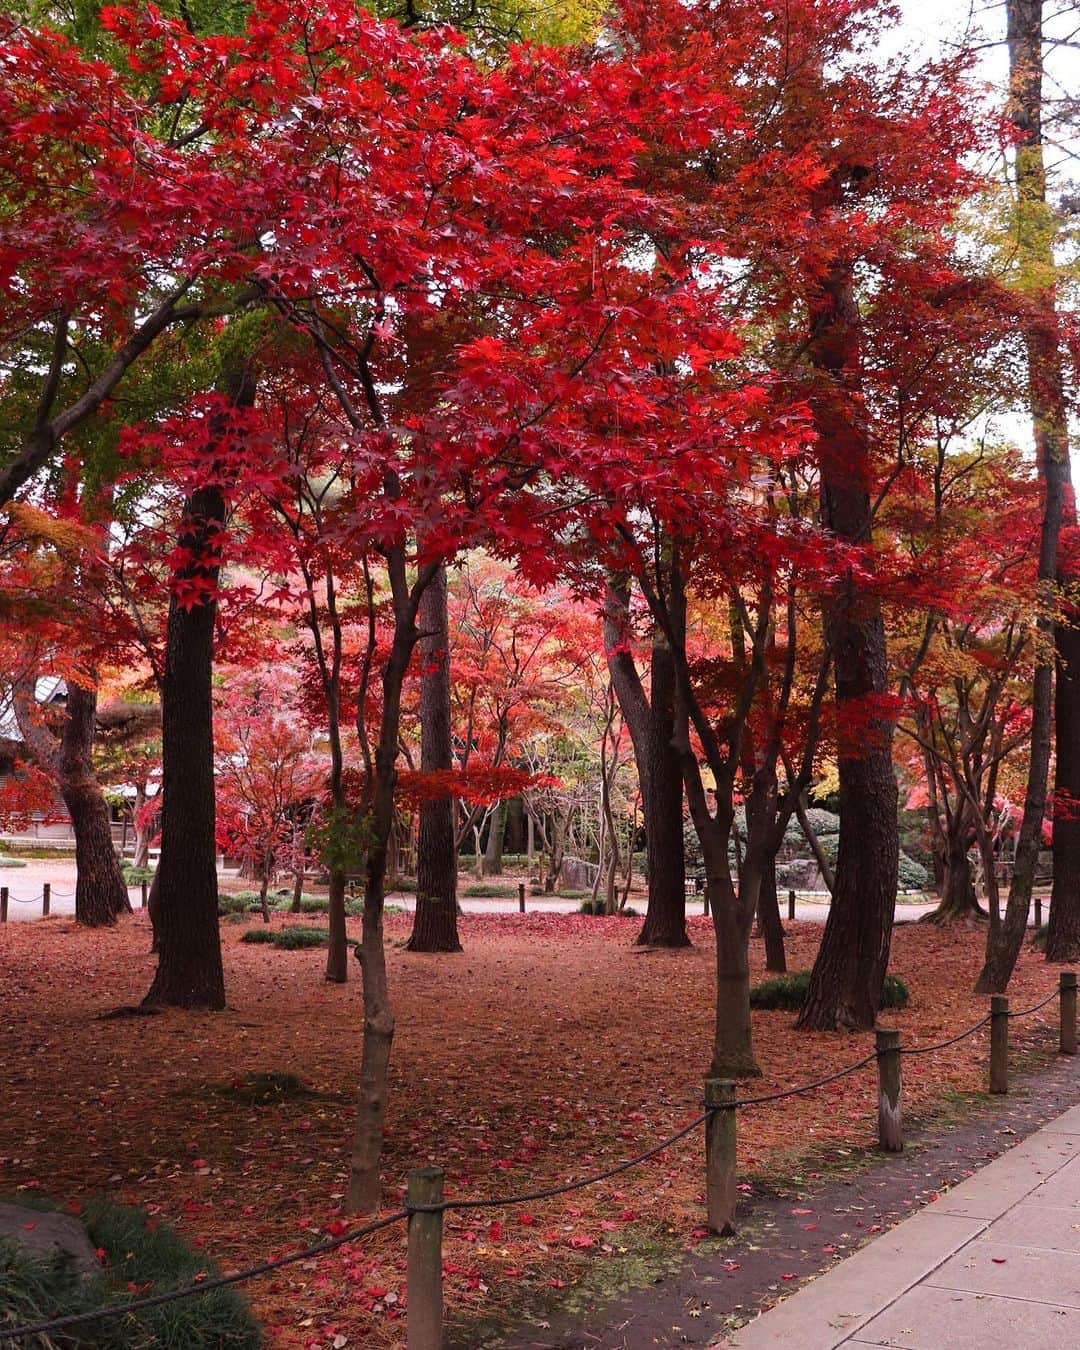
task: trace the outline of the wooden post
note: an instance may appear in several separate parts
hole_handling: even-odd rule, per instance
[[[1077,1052],[1077,973],[1073,971],[1061,971],[1059,979],[1060,1025],[1060,1053],[1074,1056]]]
[[[884,1151],[899,1152],[904,1148],[902,1121],[902,1084],[900,1047],[900,1031],[888,1028],[875,1027],[878,1079],[878,1115],[879,1147]]]
[[[1034,921],[1036,929],[1042,928],[1042,896],[1036,895],[1034,901]]]
[[[794,889],[789,889],[788,894],[788,915],[789,921],[795,921],[796,893]]]
[[[0,888],[0,923],[6,923],[8,919],[9,889],[7,886]]]
[[[42,897],[43,905],[43,917],[48,917],[50,913],[51,899],[51,884],[46,882],[43,886],[43,893]]]
[[[443,1212],[410,1212],[408,1222],[407,1257],[407,1350],[441,1350],[443,1342],[442,1238],[443,1230]],[[406,1206],[441,1204],[444,1192],[444,1174],[441,1168],[431,1167],[413,1170],[409,1173]]]
[[[521,882],[518,886],[519,912],[523,915],[526,911],[526,905],[525,900],[526,890],[525,883]]]
[[[735,1233],[736,1177],[736,1113],[734,1107],[715,1111],[707,1117],[705,1125],[707,1223],[709,1230],[723,1237]],[[735,1100],[735,1082],[728,1079],[705,1079],[705,1105],[707,1110]]]
[[[703,888],[703,915],[707,918],[710,914],[710,904],[708,884],[707,879]]]
[[[993,1094],[1006,1094],[1008,1089],[1009,998],[1005,995],[991,995],[991,1006],[989,1091]]]
[[[140,908],[145,909],[147,905],[148,893],[148,884],[145,880],[141,882]]]

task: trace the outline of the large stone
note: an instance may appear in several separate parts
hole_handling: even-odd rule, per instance
[[[33,1210],[9,1203],[0,1203],[0,1240],[11,1240],[44,1259],[68,1265],[76,1274],[89,1277],[98,1274],[101,1269],[94,1249],[83,1225],[75,1217],[55,1212]]]

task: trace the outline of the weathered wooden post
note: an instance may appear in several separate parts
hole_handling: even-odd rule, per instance
[[[1077,973],[1073,971],[1061,971],[1059,978],[1060,1031],[1060,1053],[1074,1056],[1077,1052]]]
[[[1034,921],[1036,929],[1042,928],[1042,896],[1036,895],[1034,901]]]
[[[51,899],[51,883],[44,883],[42,899],[43,903],[43,917],[47,917],[50,915]]]
[[[789,889],[788,894],[788,917],[789,921],[795,921],[796,893],[794,889]]]
[[[407,1350],[441,1350],[443,1343],[442,1238],[443,1230],[443,1211],[410,1211],[408,1223],[407,1258]],[[409,1171],[406,1207],[437,1205],[443,1203],[444,1175],[442,1168],[430,1167]]]
[[[731,1079],[709,1079],[705,1080],[705,1104],[708,1115],[705,1124],[707,1225],[712,1232],[724,1236],[735,1233],[736,1177],[736,1146],[737,1126],[735,1108],[724,1104],[734,1102],[736,1084]]]
[[[141,883],[140,908],[145,909],[147,905],[148,893],[148,884],[144,879]]]
[[[0,887],[0,923],[6,923],[8,920],[9,887]]]
[[[1005,995],[991,995],[991,1004],[989,1092],[993,1094],[1006,1094],[1008,1090],[1009,998]]]
[[[519,913],[524,914],[526,911],[526,905],[525,901],[526,891],[525,883],[521,881],[518,885]]]
[[[878,1115],[879,1147],[885,1151],[900,1152],[904,1148],[902,1121],[902,1084],[900,1047],[900,1032],[895,1029],[889,1029],[878,1026],[875,1031],[878,1077]]]

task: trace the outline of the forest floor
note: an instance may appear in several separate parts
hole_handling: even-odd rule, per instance
[[[86,932],[64,917],[0,928],[0,1102],[0,1194],[31,1188],[71,1203],[96,1193],[140,1205],[169,1222],[229,1271],[340,1233],[360,1044],[360,982],[328,987],[321,978],[325,953],[240,943],[247,921],[223,925],[229,1011],[101,1020],[112,1008],[139,1003],[153,973],[147,916],[138,913],[109,932]],[[633,920],[536,914],[462,917],[463,955],[427,956],[405,952],[408,916],[388,916],[389,967],[397,1015],[385,1152],[386,1203],[397,1207],[409,1168],[431,1162],[445,1167],[449,1196],[496,1196],[538,1188],[596,1172],[655,1144],[698,1114],[712,1022],[712,933],[708,920],[691,919],[694,948],[679,952],[635,951]],[[448,1214],[445,1248],[447,1295],[459,1342],[476,1344],[489,1328],[552,1308],[582,1288],[598,1298],[702,1239],[702,1134],[697,1131],[659,1157],[610,1181],[543,1204]],[[247,1291],[273,1346],[318,1348],[357,1343],[382,1349],[404,1344],[404,1230],[397,1225],[360,1244],[251,1283]],[[764,1189],[800,1168],[835,1166],[873,1145],[876,1122],[874,1071],[872,1066],[813,1094],[739,1112],[739,1163],[744,1187]],[[911,1006],[886,1016],[910,1046],[943,1040],[984,1017],[987,1001],[970,994],[981,956],[982,930],[903,924],[896,929],[891,968],[911,989]],[[765,1093],[813,1081],[868,1054],[871,1036],[794,1033],[790,1012],[754,1013],[755,1045],[764,1076],[750,1090]],[[985,1086],[986,1031],[941,1051],[905,1061],[905,1112],[923,1120]],[[1035,1062],[1055,1048],[1057,1001],[1011,1027],[1017,1062]],[[1035,1003],[1057,985],[1057,969],[1025,949],[1010,991],[1016,1008]],[[305,1090],[264,1104],[250,1091],[249,1075],[298,1074]],[[819,924],[789,924],[789,966],[808,969],[822,933]],[[761,978],[762,951],[753,944],[754,976]]]

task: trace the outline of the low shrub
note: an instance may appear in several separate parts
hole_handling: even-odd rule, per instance
[[[259,944],[269,944],[285,950],[293,950],[325,946],[329,940],[328,929],[297,926],[291,926],[286,928],[276,929],[266,927],[247,930],[241,937],[241,942]]]
[[[15,1241],[0,1241],[0,1328],[93,1311],[104,1304],[136,1300],[147,1293],[163,1293],[217,1276],[219,1270],[203,1253],[192,1250],[170,1227],[151,1221],[140,1210],[92,1200],[80,1216],[92,1245],[103,1253],[101,1275],[81,1280],[65,1267],[36,1256]],[[158,1306],[68,1328],[55,1343],[87,1350],[128,1350],[132,1347],[170,1346],[193,1350],[257,1350],[262,1336],[242,1296],[230,1287]],[[55,1342],[40,1336],[18,1344],[51,1345]],[[54,1209],[52,1204],[40,1203],[33,1208]]]
[[[799,971],[769,978],[750,990],[750,1006],[757,1009],[799,1011],[804,1004],[809,987],[810,971]],[[887,974],[884,981],[882,993],[882,1008],[904,1008],[909,1000],[909,992],[903,981],[895,975]]]
[[[463,896],[470,898],[516,898],[518,893],[517,886],[504,883],[475,883],[464,887]]]
[[[138,867],[126,860],[120,862],[121,873],[126,884],[130,886],[139,885],[144,882],[152,883],[154,875],[154,869],[150,867]]]
[[[580,913],[587,915],[606,916],[606,911],[604,901],[598,900],[594,903],[590,900],[585,900],[580,907]],[[641,915],[630,905],[617,910],[611,917],[637,918]]]
[[[23,860],[5,856],[0,858],[0,868],[9,869],[18,869],[25,868],[28,864]]]

